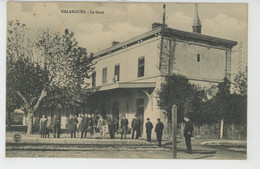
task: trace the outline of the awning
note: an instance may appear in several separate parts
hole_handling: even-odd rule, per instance
[[[140,89],[151,88],[155,88],[156,86],[156,82],[116,82],[116,83],[100,86],[96,87],[96,91],[103,91],[117,89]]]

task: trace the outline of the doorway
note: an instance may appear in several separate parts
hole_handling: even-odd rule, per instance
[[[141,121],[141,136],[143,134],[143,130],[144,118],[144,98],[141,98],[137,99],[136,103],[137,109],[136,113],[138,117]]]

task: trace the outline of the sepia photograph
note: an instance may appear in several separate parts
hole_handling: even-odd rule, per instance
[[[5,153],[5,158],[80,158],[131,159],[172,159],[207,160],[247,160],[248,114],[248,3],[212,3],[138,2],[77,2],[7,1],[6,48]]]

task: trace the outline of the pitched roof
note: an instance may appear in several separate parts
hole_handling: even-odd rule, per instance
[[[152,30],[140,35],[110,47],[95,53],[94,56],[95,57],[101,57],[108,54],[115,52],[119,50],[124,49],[128,47],[146,40],[157,36],[161,33],[162,28],[160,27],[152,29]],[[219,38],[202,34],[198,33],[183,31],[171,28],[166,28],[165,30],[166,36],[173,36],[175,35],[184,37],[191,38],[199,40],[227,45],[231,48],[236,45],[237,45],[237,42],[235,41]]]

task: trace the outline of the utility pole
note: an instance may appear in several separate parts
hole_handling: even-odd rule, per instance
[[[172,47],[173,42],[170,40],[165,42],[166,38],[165,39],[166,19],[166,6],[164,3],[163,8],[163,12],[161,34],[160,53],[159,68],[160,72],[166,75],[166,82],[168,83],[170,75],[172,74],[171,63],[173,58],[171,58],[170,53],[171,50],[173,50]],[[172,141],[172,145],[173,159],[176,159],[177,157],[177,106],[174,104],[172,107],[171,111],[172,119],[172,136],[173,140]],[[169,49],[167,48],[168,44],[169,42]]]
[[[172,139],[173,139],[172,143],[172,147],[173,159],[176,159],[177,157],[177,106],[175,103],[172,107]]]
[[[164,34],[166,23],[165,22],[166,8],[165,10],[166,7],[164,3],[163,7],[164,13],[163,11],[163,16],[162,27],[161,25],[162,29],[161,32],[161,36],[160,51],[160,58],[159,62],[160,60],[159,67],[160,72],[162,67],[162,63],[163,57],[162,59],[163,55],[163,49],[164,45],[163,47],[164,42],[163,44],[164,38]]]

